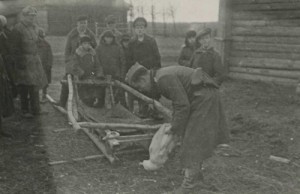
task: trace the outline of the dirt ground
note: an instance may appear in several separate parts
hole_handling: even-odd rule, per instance
[[[100,154],[91,141],[81,132],[75,133],[70,127],[66,118],[55,110],[48,103],[41,106],[48,114],[32,120],[22,120],[17,111],[15,116],[5,120],[5,129],[15,135],[13,139],[0,139],[0,194],[55,194],[126,194],[158,194],[172,190],[180,185],[182,177],[177,155],[170,159],[164,168],[157,172],[146,172],[138,163],[148,157],[147,152],[131,155],[121,156],[122,165],[113,167],[104,159],[98,159],[51,166],[47,164],[51,161],[68,160],[81,157]],[[195,193],[253,194],[257,193],[272,194],[279,193],[296,194],[300,192],[300,98],[295,95],[293,87],[234,80],[228,80],[222,87],[221,91],[227,116],[229,128],[231,129],[231,145],[233,149],[221,153],[217,153],[204,164],[204,171],[205,179],[216,186],[219,192],[199,191]],[[62,55],[65,39],[60,37],[49,37],[55,53],[55,64],[53,68],[53,81],[49,89],[49,94],[57,100],[60,88],[59,82],[64,72],[64,68]],[[164,65],[172,65],[183,39],[166,39],[158,38],[158,43],[163,56]],[[268,158],[272,155],[282,157],[292,160],[289,164],[273,161]],[[59,133],[53,130],[67,129]],[[164,102],[168,107],[170,102]]]

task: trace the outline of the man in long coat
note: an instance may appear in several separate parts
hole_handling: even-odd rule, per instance
[[[38,39],[38,27],[34,23],[35,18],[37,14],[37,10],[33,7],[27,6],[22,11],[23,19],[18,23],[17,23],[12,32],[13,36],[13,40],[12,51],[16,61],[16,77],[15,82],[18,87],[20,96],[21,104],[21,109],[24,117],[28,118],[41,113],[40,109],[39,98],[39,90],[43,88],[47,83],[47,79],[42,66],[40,59],[38,55],[38,49],[37,45]]]
[[[172,101],[173,111],[173,117],[171,123],[171,132],[183,137],[181,153],[181,164],[185,171],[184,179],[182,185],[175,193],[188,193],[198,186],[202,186],[206,188],[201,171],[202,164],[204,160],[212,156],[214,150],[217,145],[227,143],[229,139],[229,134],[226,123],[225,117],[217,84],[204,72],[200,69],[194,69],[182,66],[172,66],[150,71],[137,63],[127,72],[127,82],[134,87],[141,91],[147,91],[158,90],[161,95]]]
[[[65,54],[64,52],[65,58],[66,69],[65,72],[67,74],[72,74],[72,59],[76,51],[80,44],[80,38],[84,36],[89,36],[92,40],[91,44],[94,49],[95,49],[97,45],[96,40],[95,34],[89,29],[87,28],[88,24],[88,20],[87,16],[83,15],[78,17],[77,22],[77,27],[71,30],[71,31],[67,36],[67,40],[65,48]],[[63,84],[62,85],[60,97],[60,100],[58,104],[60,106],[65,107],[67,102],[68,96],[68,86]],[[63,79],[67,79],[65,75]]]

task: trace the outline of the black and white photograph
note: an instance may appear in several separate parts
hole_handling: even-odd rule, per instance
[[[0,194],[300,194],[300,0],[0,0]]]

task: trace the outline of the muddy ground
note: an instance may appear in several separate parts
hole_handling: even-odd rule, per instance
[[[120,156],[122,162],[120,166],[112,166],[104,159],[98,159],[51,166],[47,164],[52,161],[69,160],[75,158],[100,154],[91,141],[81,132],[75,133],[70,127],[65,117],[52,108],[50,104],[43,104],[42,107],[48,114],[32,120],[23,120],[17,112],[13,117],[5,120],[4,129],[15,135],[13,139],[0,139],[0,194],[40,194],[44,193],[73,194],[117,194],[135,194],[158,194],[172,190],[180,185],[182,177],[177,154],[172,158],[160,172],[146,172],[138,163],[148,157],[146,152],[132,155]],[[228,80],[223,86],[221,90],[231,133],[231,140],[230,145],[234,148],[227,152],[217,153],[205,163],[204,173],[206,180],[212,183],[218,188],[220,192],[199,191],[195,193],[215,193],[238,194],[262,193],[266,194],[283,193],[293,194],[300,193],[300,98],[295,95],[293,87],[234,80]],[[62,54],[65,38],[49,37],[56,54],[53,70],[53,81],[49,90],[50,95],[58,99],[60,86],[59,82],[64,72],[61,53]],[[158,38],[160,49],[164,57],[165,65],[171,65],[182,40]],[[272,155],[282,157],[292,160],[289,164],[273,161],[268,158]],[[169,106],[168,102],[164,101],[165,105]],[[55,132],[58,128],[62,132]]]

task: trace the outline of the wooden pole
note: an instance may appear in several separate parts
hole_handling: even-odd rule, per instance
[[[80,122],[78,123],[81,127],[86,128],[92,128],[109,129],[132,129],[149,130],[157,130],[162,126],[160,125],[149,125],[135,124],[117,123],[100,123],[84,122]]]
[[[67,76],[68,82],[69,93],[68,97],[67,106],[67,112],[69,121],[72,123],[73,129],[74,127],[75,131],[77,131],[82,128],[78,125],[78,124],[76,120],[73,115],[73,87],[71,75],[68,74]]]
[[[53,107],[59,111],[60,112],[67,115],[67,112],[63,107],[55,105],[56,101],[49,95],[47,94],[46,96],[48,100],[52,103]]]
[[[131,93],[132,94],[137,97],[149,104],[153,104],[158,111],[159,111],[163,114],[170,120],[172,117],[172,113],[169,109],[165,107],[159,102],[144,95],[127,85],[119,81],[116,80],[114,81],[115,85],[116,85]]]
[[[104,143],[100,142],[99,138],[97,138],[93,135],[95,134],[90,133],[88,129],[84,128],[82,128],[83,132],[90,138],[97,147],[99,149],[100,149],[105,156],[109,161],[110,163],[114,163],[116,160],[116,159],[112,154],[107,152],[107,149]]]
[[[100,155],[95,155],[83,157],[71,159],[71,160],[52,161],[47,164],[51,165],[56,165],[70,163],[72,162],[85,161],[96,159],[101,159],[106,157],[106,156],[102,154]],[[118,155],[130,154],[134,153],[146,151],[143,149],[136,149],[134,150],[130,150],[117,153],[115,154]]]

